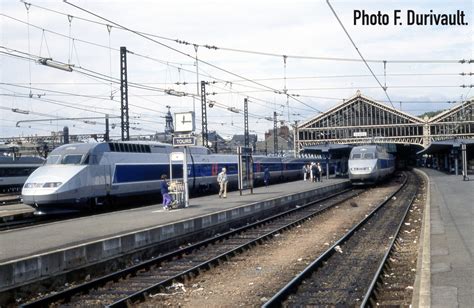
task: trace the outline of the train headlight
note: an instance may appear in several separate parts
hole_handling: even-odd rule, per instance
[[[44,183],[42,187],[45,188],[54,188],[58,187],[63,183],[61,182],[46,182],[48,183]]]

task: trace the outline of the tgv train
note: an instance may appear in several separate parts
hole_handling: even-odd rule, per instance
[[[354,185],[373,184],[392,174],[395,169],[395,160],[394,156],[388,153],[383,147],[376,145],[367,145],[365,146],[360,146],[354,147],[351,151],[348,163],[349,171],[349,178]]]
[[[33,171],[44,163],[44,159],[37,157],[24,157],[4,156],[0,156],[0,192],[19,191],[25,182],[27,178]]]
[[[162,174],[166,174],[170,179],[170,152],[181,151],[168,144],[152,142],[104,142],[91,144],[76,144],[64,145],[53,150],[48,157],[46,163],[31,174],[22,189],[22,198],[24,203],[36,208],[38,214],[53,212],[75,211],[84,209],[104,206],[111,203],[120,197],[141,196],[149,194],[158,194],[160,190],[160,179]],[[189,191],[194,192],[217,189],[217,176],[223,167],[226,167],[230,187],[237,186],[237,173],[238,155],[210,154],[208,149],[204,147],[190,147],[187,155]],[[309,160],[273,158],[264,156],[254,156],[253,168],[255,181],[262,181],[264,169],[269,168],[272,181],[302,178],[302,167]],[[182,179],[182,162],[177,162],[172,164],[172,173],[173,179]]]

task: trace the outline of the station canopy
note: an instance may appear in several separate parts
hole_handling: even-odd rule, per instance
[[[467,139],[450,139],[437,141],[433,141],[428,147],[421,151],[417,152],[418,155],[429,154],[437,154],[449,152],[453,149],[461,150],[461,145],[466,144],[467,151],[474,150],[474,139],[471,138]]]
[[[319,145],[307,146],[303,149],[302,153],[307,154],[324,154],[339,155],[348,156],[351,150],[354,146],[353,145],[337,144],[321,144]]]

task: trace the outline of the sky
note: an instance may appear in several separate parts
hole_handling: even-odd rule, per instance
[[[48,135],[68,125],[71,134],[103,134],[105,113],[111,117],[113,136],[120,136],[120,46],[127,47],[127,72],[131,135],[147,135],[164,131],[164,118],[169,106],[172,112],[196,111],[196,134],[201,132],[201,102],[197,80],[210,82],[206,87],[207,98],[215,107],[207,109],[209,130],[216,130],[225,137],[243,133],[243,100],[249,99],[249,129],[262,140],[264,132],[273,128],[273,122],[265,119],[278,112],[279,125],[309,120],[355,94],[357,90],[367,96],[413,115],[448,108],[473,95],[469,87],[473,83],[472,72],[473,64],[457,62],[474,58],[473,34],[474,14],[472,1],[329,1],[351,38],[377,78],[372,75],[326,2],[322,0],[276,1],[182,1],[108,1],[68,0],[69,4],[59,0],[30,0],[28,10],[23,2],[14,0],[0,0],[0,137],[39,135]],[[431,13],[452,14],[462,10],[469,25],[456,26],[406,25],[405,14],[408,9],[420,14]],[[388,14],[389,25],[354,25],[355,10],[371,14]],[[38,64],[39,58],[49,58],[72,67],[72,73]],[[394,10],[401,10],[403,25],[394,25]],[[168,95],[165,89],[187,94],[183,96]],[[387,87],[387,96],[379,84]],[[74,120],[61,120],[61,118],[78,118]]]

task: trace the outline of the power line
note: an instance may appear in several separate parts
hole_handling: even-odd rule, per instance
[[[253,81],[240,75],[201,59],[195,59],[193,56],[175,48],[165,44],[136,31],[121,25],[108,19],[76,5],[71,3],[66,0],[64,0],[65,3],[70,5],[80,10],[111,23],[121,28],[153,42],[185,56],[189,57],[214,68],[229,74],[253,83],[273,91],[277,94],[283,94],[283,92],[279,90],[270,87],[258,82]],[[318,112],[322,112],[321,111],[309,105],[302,101],[295,98],[296,97],[291,97],[292,99],[297,101]]]
[[[211,44],[201,44],[182,39],[178,39],[150,33],[134,30],[134,33],[156,38],[172,42],[183,45],[190,45],[205,48],[209,50],[219,50],[250,54],[283,58],[284,57],[289,58],[315,60],[353,62],[359,62],[364,61],[376,63],[440,63],[438,64],[473,63],[472,59],[468,60],[462,59],[457,60],[453,59],[429,59],[421,60],[417,59],[395,60],[388,60],[370,59],[364,60],[352,58],[314,56],[294,55],[279,53],[273,53],[261,51],[221,47]],[[99,25],[112,27],[111,25],[85,18],[76,16],[30,3],[28,3],[29,5],[51,12],[65,16],[72,16],[76,19]],[[110,22],[110,21],[72,4],[65,0],[64,2],[106,21]],[[118,24],[114,23],[118,28],[118,29],[130,31],[130,30]],[[27,3],[22,0],[21,2]]]
[[[342,22],[328,0],[326,0],[327,3],[333,13],[349,39],[361,58],[377,82],[383,90],[385,94],[393,108],[395,108],[387,92],[387,87],[384,87],[379,80],[372,70],[355,43],[344,26]]]

